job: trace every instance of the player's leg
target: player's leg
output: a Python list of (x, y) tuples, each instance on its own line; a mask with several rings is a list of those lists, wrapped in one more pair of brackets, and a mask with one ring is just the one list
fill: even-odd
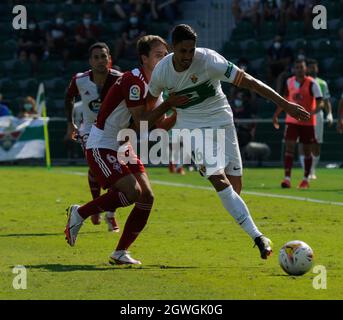
[[(226, 140), (222, 141), (217, 139), (213, 144), (213, 148), (217, 149), (217, 154), (224, 151), (225, 156), (224, 161), (218, 158), (218, 164), (216, 168), (211, 168), (207, 163), (213, 163), (213, 159), (207, 157), (205, 152), (204, 160), (205, 158), (206, 173), (209, 180), (214, 187), (225, 208), (248, 235), (253, 239), (260, 249), (261, 257), (265, 260), (272, 252), (271, 245), (271, 241), (267, 238), (259, 231), (252, 218), (246, 205), (243, 200), (239, 195), (241, 188), (241, 179), (243, 168), (236, 131), (233, 125), (229, 125), (220, 129), (224, 129), (224, 136), (220, 135), (220, 139), (224, 138)], [(225, 150), (221, 150), (221, 145), (225, 144)], [(228, 178), (231, 177), (231, 181), (235, 184), (235, 189)]]
[(127, 166), (119, 163), (117, 159), (117, 154), (115, 151), (107, 149), (89, 149), (87, 152), (87, 160), (90, 168), (103, 188), (108, 190), (108, 192), (82, 206), (74, 205), (68, 208), (68, 220), (65, 232), (67, 241), (72, 247), (75, 243), (77, 235), (85, 219), (95, 214), (98, 214), (104, 211), (114, 211), (119, 207), (123, 207), (128, 206), (135, 202), (141, 193), (141, 189), (136, 179), (131, 173)]
[[(101, 188), (95, 177), (92, 173), (90, 169), (88, 171), (88, 184), (92, 195), (92, 199), (95, 199), (99, 197), (101, 193)], [(91, 216), (91, 220), (94, 225), (99, 225), (101, 222), (101, 213), (99, 213), (99, 214)]]
[(132, 259), (127, 251), (132, 244), (143, 230), (147, 222), (153, 205), (154, 199), (153, 193), (147, 174), (144, 172), (139, 172), (134, 174), (140, 186), (142, 191), (126, 221), (123, 233), (121, 237), (115, 250), (110, 257), (109, 262), (112, 264), (141, 264), (139, 260)]
[[(101, 193), (101, 187), (93, 173), (92, 173), (90, 169), (89, 168), (88, 175), (88, 181), (92, 196), (93, 200), (99, 197)], [(115, 212), (113, 211), (107, 211), (105, 214), (105, 220), (108, 226), (108, 231), (115, 232), (119, 232), (119, 227), (115, 218)], [(101, 223), (101, 213), (91, 216), (91, 220), (94, 225), (97, 225)]]
[(314, 143), (316, 143), (314, 126), (301, 126), (299, 141), (303, 143), (304, 155), (305, 156), (304, 161), (304, 176), (298, 187), (300, 189), (308, 189), (309, 187), (309, 181), (308, 183), (311, 168), (312, 166), (312, 152), (313, 148), (312, 147)]
[(281, 187), (284, 188), (290, 188), (291, 186), (291, 172), (293, 164), (295, 149), (296, 142), (298, 138), (299, 133), (298, 132), (298, 126), (293, 124), (286, 124), (284, 137), (285, 141), (284, 167), (285, 177), (281, 183)]
[(312, 144), (312, 166), (310, 172), (309, 178), (312, 179), (317, 179), (315, 170), (319, 162), (320, 158), (321, 145), (323, 142), (324, 122), (324, 114), (322, 110), (316, 114), (316, 118), (315, 135), (316, 142)]
[(254, 241), (260, 250), (261, 258), (266, 259), (272, 252), (271, 241), (262, 234), (257, 227), (254, 222), (249, 212), (249, 210), (242, 198), (235, 192), (232, 186), (224, 173), (224, 172), (218, 174), (210, 176), (209, 180), (212, 184), (217, 192), (218, 195), (221, 200), (224, 207), (241, 227)]
[(304, 170), (304, 158), (305, 158), (303, 149), (303, 145), (302, 143), (298, 143), (298, 151), (299, 161), (301, 165), (301, 166)]
[(316, 169), (320, 159), (321, 147), (321, 143), (315, 143), (313, 144), (312, 145), (312, 164), (310, 172), (309, 179), (315, 180), (316, 179), (317, 179), (316, 173)]

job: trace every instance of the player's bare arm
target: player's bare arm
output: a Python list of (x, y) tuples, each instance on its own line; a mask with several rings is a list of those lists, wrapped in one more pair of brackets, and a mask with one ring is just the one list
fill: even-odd
[(78, 128), (76, 126), (74, 122), (73, 115), (73, 113), (75, 98), (67, 95), (65, 97), (65, 110), (68, 124), (66, 137), (69, 139), (74, 140), (76, 139), (76, 136)]
[(326, 113), (327, 117), (327, 119), (326, 117), (329, 126), (332, 126), (333, 122), (332, 107), (330, 100), (330, 99), (325, 98), (327, 99), (324, 99), (324, 109)]
[(314, 112), (313, 112), (314, 114), (320, 111), (321, 110), (323, 110), (325, 106), (323, 98), (316, 98), (316, 108)]
[(272, 101), (279, 107), (284, 111), (294, 118), (300, 120), (305, 121), (310, 119), (310, 114), (301, 106), (297, 104), (288, 101), (281, 96), (274, 90), (259, 80), (246, 73), (244, 73), (242, 78), (238, 86), (244, 88), (251, 90), (257, 93), (263, 97)]
[[(144, 105), (129, 109), (132, 115), (136, 128), (139, 128), (140, 121), (147, 121), (149, 128), (153, 126), (170, 108), (175, 107), (181, 106), (187, 104), (189, 100), (187, 96), (170, 95), (166, 100), (157, 107), (150, 111), (147, 106)], [(151, 96), (150, 101), (154, 101), (155, 98)], [(147, 105), (149, 105), (149, 100), (147, 97)]]

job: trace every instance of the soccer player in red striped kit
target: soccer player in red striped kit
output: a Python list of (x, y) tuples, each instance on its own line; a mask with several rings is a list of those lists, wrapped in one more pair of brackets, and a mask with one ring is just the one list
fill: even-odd
[[(86, 144), (92, 125), (96, 119), (100, 106), (110, 88), (122, 74), (122, 73), (110, 67), (111, 63), (111, 59), (108, 46), (102, 42), (97, 42), (90, 46), (89, 51), (89, 62), (92, 70), (76, 74), (72, 79), (67, 90), (65, 98), (65, 106), (68, 124), (67, 135), (67, 139), (76, 140), (80, 142), (84, 153)], [(78, 129), (74, 122), (73, 115), (74, 103), (77, 96), (81, 96), (82, 108), (82, 124)], [(88, 175), (88, 182), (93, 199), (99, 197), (101, 193), (101, 187), (96, 180), (94, 175), (89, 168)], [(119, 227), (115, 219), (115, 213), (108, 210), (105, 214), (105, 220), (108, 226), (108, 231), (119, 232)], [(91, 216), (92, 223), (96, 225), (100, 224), (101, 220), (101, 213)]]
[[(168, 52), (167, 42), (158, 36), (149, 35), (141, 38), (137, 43), (137, 47), (142, 66), (124, 73), (111, 88), (101, 106), (96, 122), (92, 127), (86, 146), (87, 161), (98, 182), (103, 188), (108, 189), (107, 193), (82, 206), (76, 205), (70, 206), (68, 210), (68, 220), (65, 231), (67, 241), (70, 246), (74, 246), (76, 238), (84, 220), (88, 217), (103, 211), (112, 211), (119, 207), (124, 207), (135, 204), (126, 222), (123, 233), (116, 248), (108, 259), (111, 264), (142, 264), (139, 260), (132, 258), (128, 249), (143, 229), (149, 217), (154, 200), (154, 196), (143, 164), (133, 150), (129, 142), (123, 144), (116, 139), (121, 130), (130, 127), (130, 118), (132, 117), (136, 128), (140, 128), (140, 120), (148, 121), (150, 127), (158, 121), (160, 127), (167, 129), (168, 121), (176, 121), (172, 117), (161, 120), (165, 113), (173, 106), (181, 106), (188, 102), (188, 97), (172, 95), (155, 109), (149, 111), (145, 104), (145, 99), (151, 74), (155, 66)], [(130, 162), (123, 162), (120, 156), (121, 152), (131, 158)]]

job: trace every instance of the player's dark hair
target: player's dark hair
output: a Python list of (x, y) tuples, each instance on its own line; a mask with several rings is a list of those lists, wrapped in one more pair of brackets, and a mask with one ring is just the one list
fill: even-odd
[(317, 65), (318, 67), (318, 61), (315, 59), (307, 59), (307, 65)]
[(93, 44), (89, 47), (88, 52), (90, 58), (92, 55), (93, 50), (97, 48), (102, 49), (106, 49), (107, 53), (110, 54), (110, 50), (106, 43), (102, 42), (97, 42)]
[(165, 46), (168, 51), (168, 45), (166, 41), (162, 38), (160, 36), (154, 35), (148, 35), (141, 37), (137, 42), (137, 52), (139, 56), (140, 62), (143, 63), (141, 56), (144, 55), (148, 57), (153, 46), (157, 44), (161, 44)]
[(306, 60), (302, 58), (298, 59), (296, 59), (295, 62), (295, 64), (304, 63), (305, 63), (306, 66)]
[(196, 41), (197, 39), (197, 35), (195, 31), (189, 25), (185, 24), (180, 24), (176, 26), (175, 26), (172, 32), (172, 44), (175, 45), (185, 40), (191, 40)]

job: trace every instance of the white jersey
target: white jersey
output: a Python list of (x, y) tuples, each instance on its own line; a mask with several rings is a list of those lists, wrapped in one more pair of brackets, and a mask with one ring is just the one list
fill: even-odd
[(80, 96), (82, 104), (81, 110), (82, 114), (82, 123), (78, 133), (82, 136), (89, 134), (92, 125), (96, 119), (101, 103), (105, 97), (109, 89), (122, 74), (122, 73), (114, 69), (110, 69), (105, 83), (100, 93), (100, 91), (97, 86), (93, 81), (93, 72), (90, 70), (86, 72), (76, 74), (73, 78), (69, 86), (67, 93), (68, 96), (73, 97)]
[(174, 93), (180, 95), (185, 94), (191, 99), (187, 105), (177, 108), (177, 120), (174, 128), (181, 129), (186, 128), (190, 129), (201, 128), (217, 128), (234, 122), (231, 108), (221, 87), (220, 80), (238, 85), (243, 77), (244, 72), (216, 52), (212, 50), (204, 48), (196, 48), (195, 54), (191, 65), (188, 69), (182, 72), (176, 72), (172, 61), (173, 53), (169, 54), (158, 63), (153, 72), (149, 85), (149, 90), (153, 97), (158, 97), (162, 91), (166, 90), (169, 94)]

